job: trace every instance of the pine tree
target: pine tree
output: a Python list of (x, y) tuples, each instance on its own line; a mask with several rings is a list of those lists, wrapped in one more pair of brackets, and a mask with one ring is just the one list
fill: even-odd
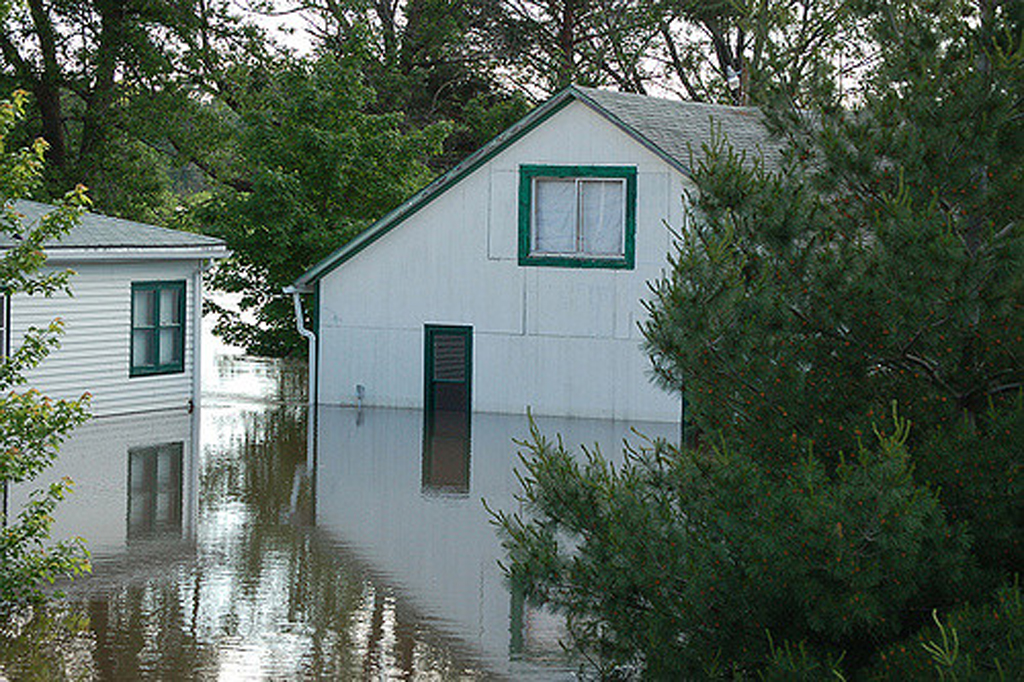
[(934, 669), (920, 638), (937, 636), (931, 614), (958, 623), (976, 666), (1000, 666), (1009, 679), (1021, 670), (1021, 609), (999, 621), (1014, 574), (1021, 567), (1024, 506), (1019, 448), (1024, 439), (1024, 265), (1021, 78), (1024, 61), (1019, 4), (940, 2), (865, 2), (863, 21), (880, 56), (854, 102), (841, 102), (823, 86), (813, 112), (778, 106), (766, 110), (767, 122), (790, 143), (782, 158), (745, 158), (719, 138), (697, 157), (691, 220), (681, 227), (665, 278), (654, 283), (644, 333), (656, 374), (665, 388), (684, 393), (692, 443), (683, 449), (660, 443), (613, 472), (599, 456), (580, 463), (536, 433), (523, 467), (525, 516), (497, 515), (510, 556), (509, 574), (531, 595), (565, 613), (576, 647), (600, 661), (608, 674), (630, 664), (651, 678), (747, 675), (825, 677), (832, 668), (848, 676), (890, 670)]

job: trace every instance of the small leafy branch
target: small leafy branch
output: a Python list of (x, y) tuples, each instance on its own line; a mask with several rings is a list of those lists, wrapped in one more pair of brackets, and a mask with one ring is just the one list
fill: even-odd
[[(81, 185), (67, 194), (62, 204), (33, 224), (27, 224), (14, 203), (29, 196), (40, 181), (47, 144), (39, 139), (29, 147), (10, 151), (6, 146), (11, 130), (24, 115), (27, 95), (19, 91), (0, 103), (0, 234), (6, 235), (9, 245), (0, 254), (0, 297), (19, 295), (52, 295), (67, 291), (70, 272), (42, 272), (45, 243), (68, 233), (90, 201)], [(88, 393), (77, 400), (53, 400), (30, 388), (22, 391), (27, 371), (37, 366), (57, 346), (64, 322), (56, 319), (44, 328), (30, 327), (16, 350), (0, 359), (0, 477), (6, 501), (10, 484), (28, 484), (55, 461), (60, 446), (73, 428), (88, 418)], [(7, 615), (18, 606), (45, 598), (41, 587), (63, 577), (73, 577), (89, 570), (88, 554), (80, 538), (53, 544), (49, 543), (54, 510), (72, 487), (71, 480), (65, 479), (33, 492), (13, 518), (7, 509), (0, 510), (0, 615)]]

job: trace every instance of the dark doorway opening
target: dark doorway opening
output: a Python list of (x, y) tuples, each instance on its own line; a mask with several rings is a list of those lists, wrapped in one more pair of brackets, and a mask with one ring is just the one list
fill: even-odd
[(471, 409), (472, 345), (472, 328), (467, 326), (426, 325), (425, 330), (425, 357), (424, 442), (422, 484), (424, 490), (461, 493), (469, 493), (470, 468), (469, 464)]

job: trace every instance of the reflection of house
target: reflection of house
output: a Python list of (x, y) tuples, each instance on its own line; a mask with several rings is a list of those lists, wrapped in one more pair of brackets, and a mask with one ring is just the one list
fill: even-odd
[[(468, 443), (458, 447), (453, 438), (444, 444), (446, 461), (428, 478), (426, 459), (437, 454), (424, 452), (423, 469), (415, 456), (423, 441), (423, 416), (420, 410), (368, 409), (360, 413), (353, 409), (321, 407), (318, 414), (315, 490), (316, 526), (339, 541), (416, 611), (427, 615), (434, 626), (468, 646), (472, 657), (482, 659), (484, 670), (500, 679), (576, 679), (571, 674), (558, 675), (560, 621), (524, 603), (521, 595), (510, 594), (498, 564), (504, 556), (499, 537), (480, 500), (495, 510), (516, 511), (519, 485), (513, 470), (517, 460), (513, 438), (523, 438), (529, 427), (523, 416), (478, 414), (473, 419), (471, 456)], [(641, 444), (628, 423), (605, 420), (538, 418), (538, 426), (546, 433), (559, 433), (569, 448), (580, 442), (598, 446), (612, 461), (619, 461), (623, 438)], [(679, 433), (675, 424), (634, 422), (632, 426), (652, 438), (675, 439)]]
[[(320, 404), (355, 404), (360, 385), (367, 405), (417, 407), (462, 398), (465, 410), (518, 413), (530, 404), (535, 414), (667, 420), (679, 419), (679, 400), (652, 385), (637, 324), (647, 317), (641, 301), (665, 265), (672, 237), (665, 225), (681, 226), (684, 214), (683, 191), (691, 187), (689, 159), (719, 126), (735, 146), (753, 153), (767, 137), (755, 110), (682, 102), (572, 87), (564, 90), (301, 277), (293, 289), (316, 294), (316, 398)], [(469, 356), (470, 371), (459, 372), (462, 355)]]
[[(228, 255), (222, 240), (88, 213), (70, 233), (57, 242), (46, 246), (48, 269), (76, 271), (71, 280), (72, 297), (17, 296), (3, 302), (2, 349), (15, 348), (29, 326), (44, 327), (57, 317), (66, 322), (61, 347), (28, 375), (29, 385), (54, 398), (76, 398), (86, 391), (92, 393), (92, 412), (97, 416), (189, 407), (198, 397), (202, 271), (210, 260)], [(23, 200), (14, 205), (29, 225), (53, 207)], [(6, 236), (0, 236), (0, 250), (12, 244)]]
[(128, 452), (128, 533), (130, 537), (144, 537), (172, 533), (180, 533), (182, 525), (184, 442), (178, 441), (132, 448)]
[(12, 486), (9, 512), (14, 513), (25, 502), (30, 491), (66, 476), (74, 481), (74, 492), (66, 497), (56, 509), (53, 537), (59, 539), (75, 536), (85, 537), (93, 555), (120, 555), (129, 548), (129, 541), (152, 539), (173, 543), (178, 540), (189, 541), (194, 532), (197, 503), (195, 495), (195, 455), (198, 444), (198, 412), (189, 414), (183, 410), (166, 410), (159, 413), (114, 416), (89, 421), (74, 430), (54, 464), (34, 482)]

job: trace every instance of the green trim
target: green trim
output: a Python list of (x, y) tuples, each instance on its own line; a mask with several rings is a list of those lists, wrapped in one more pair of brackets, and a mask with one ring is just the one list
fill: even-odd
[(465, 373), (467, 389), (467, 411), (472, 412), (472, 352), (473, 330), (471, 326), (425, 324), (424, 329), (424, 411), (426, 415), (433, 411), (433, 398), (430, 389), (433, 382), (434, 366), (433, 341), (435, 336), (439, 334), (464, 336), (466, 345), (465, 366)]
[[(130, 305), (131, 323), (129, 339), (129, 348), (130, 356), (129, 373), (130, 377), (177, 373), (182, 373), (184, 369), (185, 343), (185, 333), (187, 325), (186, 308), (187, 289), (185, 280), (177, 281), (161, 281), (133, 282), (131, 288), (131, 298)], [(155, 358), (160, 359), (160, 332), (165, 328), (160, 325), (160, 291), (175, 290), (179, 291), (178, 302), (178, 337), (181, 351), (180, 356), (168, 363), (145, 366), (137, 366), (134, 354), (134, 339), (137, 329), (152, 332)], [(134, 318), (135, 307), (134, 303), (136, 292), (154, 292), (154, 325), (150, 327), (138, 327)]]
[[(473, 330), (472, 326), (438, 325), (426, 324), (424, 328), (424, 389), (423, 454), (421, 466), (421, 485), (424, 490), (435, 487), (428, 484), (429, 473), (433, 465), (433, 421), (434, 411), (433, 386), (438, 383), (464, 383), (466, 387), (466, 437), (464, 445), (464, 478), (467, 483), (466, 489), (457, 489), (449, 491), (463, 494), (469, 491), (468, 484), (470, 477), (470, 452), (472, 420), (472, 386)], [(434, 381), (434, 340), (439, 335), (463, 337), (465, 347), (464, 382)]]
[[(573, 165), (561, 166), (539, 165), (521, 165), (520, 170), (518, 213), (518, 262), (520, 266), (542, 266), (576, 268), (621, 269), (631, 270), (635, 268), (635, 250), (637, 183), (637, 171), (635, 167), (619, 166), (592, 166)], [(606, 258), (589, 256), (549, 255), (531, 253), (533, 190), (533, 180), (538, 177), (555, 178), (618, 178), (626, 181), (624, 251), (623, 256)]]

